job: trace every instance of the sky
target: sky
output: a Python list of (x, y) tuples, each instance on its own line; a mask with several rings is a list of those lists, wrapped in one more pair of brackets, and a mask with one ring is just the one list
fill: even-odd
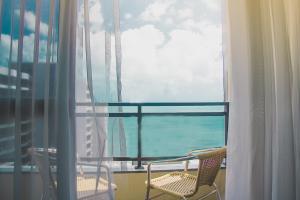
[[(221, 0), (120, 0), (120, 16), (122, 55), (122, 69), (123, 101), (129, 102), (162, 101), (223, 101), (223, 76), (222, 39)], [(105, 82), (104, 78), (105, 56), (105, 32), (111, 32), (112, 50), (111, 81), (112, 93), (116, 92), (115, 58), (114, 43), (112, 5), (112, 0), (90, 0), (89, 4), (91, 28), (91, 47), (93, 74), (93, 80), (95, 87), (95, 93), (98, 99), (102, 99)], [(28, 0), (25, 16), (24, 58), (27, 62), (32, 60), (34, 35), (34, 21), (35, 17), (33, 0)], [(7, 62), (10, 38), (9, 33), (9, 8), (4, 15), (3, 33), (0, 45), (0, 65), (5, 66)], [(45, 60), (46, 44), (48, 25), (47, 25), (49, 5), (43, 0), (42, 11), (40, 61)], [(78, 26), (83, 27), (83, 8), (80, 4), (78, 15)], [(85, 68), (84, 61), (78, 63), (78, 68)], [(84, 69), (81, 69), (79, 76), (85, 78)], [(17, 37), (14, 37), (14, 51), (17, 46)], [(18, 21), (19, 12), (15, 9), (15, 16)], [(8, 6), (10, 1), (6, 0), (3, 2)]]

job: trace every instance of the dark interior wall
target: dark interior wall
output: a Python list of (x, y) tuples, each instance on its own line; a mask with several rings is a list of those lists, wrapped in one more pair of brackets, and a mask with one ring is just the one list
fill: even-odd
[[(32, 174), (28, 173), (24, 173), (22, 177), (22, 185), (20, 193), (21, 191), (22, 200), (39, 200), (41, 199), (42, 191), (42, 182), (40, 177), (38, 173), (34, 173)], [(0, 199), (3, 200), (12, 200), (13, 198), (13, 173), (0, 173)], [(32, 181), (31, 184), (28, 180)]]

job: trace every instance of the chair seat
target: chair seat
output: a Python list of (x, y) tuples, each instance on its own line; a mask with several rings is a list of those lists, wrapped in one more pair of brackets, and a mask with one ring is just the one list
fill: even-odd
[[(150, 186), (151, 187), (173, 195), (183, 197), (187, 197), (193, 195), (195, 190), (196, 185), (197, 177), (186, 173), (178, 172), (173, 172), (157, 178), (151, 179)], [(147, 180), (146, 183), (147, 185)]]

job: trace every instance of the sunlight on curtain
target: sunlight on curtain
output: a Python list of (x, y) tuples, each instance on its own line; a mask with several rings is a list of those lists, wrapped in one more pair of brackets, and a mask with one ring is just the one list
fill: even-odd
[(299, 32), (300, 28), (300, 2), (291, 0), (227, 0), (227, 8), (228, 20), (226, 24), (231, 47), (227, 49), (227, 66), (231, 72), (230, 94), (231, 106), (229, 131), (227, 177), (226, 182), (226, 199), (236, 200), (240, 199), (251, 200), (255, 199), (259, 200), (300, 199), (299, 189), (300, 185), (300, 130), (299, 126), (300, 104), (299, 100), (300, 94), (300, 64), (299, 60), (300, 48)]

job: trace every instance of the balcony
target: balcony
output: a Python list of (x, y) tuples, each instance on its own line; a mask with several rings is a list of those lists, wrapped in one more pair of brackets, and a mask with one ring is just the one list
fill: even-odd
[[(213, 28), (205, 27), (205, 33), (185, 23), (177, 27), (161, 28), (148, 22), (146, 15), (141, 15), (143, 22), (127, 28), (123, 25), (124, 16), (118, 16), (123, 8), (118, 6), (118, 1), (103, 2), (85, 1), (78, 1), (78, 16), (70, 17), (67, 12), (75, 13), (76, 6), (63, 6), (67, 1), (36, 1), (35, 2), (0, 0), (0, 40), (1, 44), (0, 89), (0, 138), (0, 178), (1, 190), (0, 199), (39, 199), (45, 191), (57, 184), (57, 188), (66, 188), (57, 196), (63, 199), (64, 194), (74, 194), (75, 183), (70, 178), (78, 178), (82, 172), (94, 177), (98, 176), (96, 164), (100, 159), (109, 165), (113, 173), (113, 181), (117, 186), (116, 199), (125, 200), (143, 199), (145, 194), (146, 167), (150, 162), (178, 158), (185, 155), (193, 149), (206, 148), (227, 145), (229, 104), (225, 102), (179, 102), (184, 100), (176, 97), (176, 92), (171, 94), (167, 99), (174, 102), (112, 103), (93, 103), (96, 102), (123, 102), (127, 95), (134, 91), (133, 100), (141, 99), (144, 88), (155, 80), (169, 80), (156, 85), (166, 85), (159, 93), (148, 93), (158, 99), (148, 101), (164, 101), (163, 97), (170, 88), (198, 90), (198, 86), (209, 88), (214, 85), (210, 80), (218, 79), (217, 86), (209, 97), (200, 98), (199, 93), (192, 98), (193, 92), (182, 93), (183, 97), (188, 96), (187, 100), (208, 100), (223, 99), (221, 45), (220, 36), (211, 44), (202, 45), (212, 33), (217, 34), (222, 32), (220, 26)], [(121, 41), (120, 32), (130, 31), (130, 28), (150, 31), (150, 35), (139, 32), (138, 36), (147, 36), (140, 41), (155, 40), (144, 48), (156, 53), (147, 59), (137, 53), (145, 46), (140, 42), (132, 42), (124, 37)], [(170, 164), (153, 164), (153, 178), (168, 172), (182, 171), (184, 167), (183, 161)], [(29, 151), (34, 148), (55, 151), (57, 160), (53, 163), (46, 150), (42, 162), (48, 168), (44, 174), (38, 163)], [(151, 65), (151, 76), (138, 88), (126, 87), (140, 82), (136, 77), (148, 77), (144, 70), (140, 70), (142, 65), (146, 70)], [(72, 65), (72, 69), (63, 64), (63, 60), (67, 61), (63, 42), (72, 41), (69, 46)], [(217, 178), (217, 183), (224, 192), (225, 162)], [(104, 146), (97, 137), (97, 130), (107, 136)], [(41, 177), (46, 174), (49, 178), (54, 174), (56, 180), (51, 183)], [(196, 173), (196, 163), (191, 160), (190, 165), (192, 174)], [(56, 130), (57, 126), (65, 123), (69, 128)], [(106, 156), (96, 151), (102, 144)], [(98, 73), (90, 73), (98, 67), (101, 76), (96, 78)], [(181, 43), (181, 35), (191, 41)], [(174, 62), (173, 58), (182, 55), (182, 59)], [(95, 126), (103, 122), (101, 131)], [(101, 49), (99, 58), (93, 54)], [(70, 25), (61, 23), (73, 19)], [(99, 90), (95, 84), (105, 85)], [(81, 168), (81, 162), (90, 164)], [(182, 75), (177, 73), (178, 68), (183, 71)], [(92, 35), (99, 31), (97, 39)], [(64, 115), (60, 112), (69, 107)], [(186, 54), (182, 54), (181, 49), (186, 49)], [(171, 71), (175, 71), (174, 76), (169, 76)], [(94, 20), (102, 19), (98, 23), (94, 24)], [(179, 83), (174, 87), (168, 83)], [(188, 16), (183, 16), (177, 22), (181, 21)], [(162, 76), (161, 65), (165, 68)], [(58, 90), (62, 93), (59, 100)], [(148, 63), (149, 59), (157, 62)], [(213, 47), (209, 52), (207, 46)], [(61, 9), (69, 7), (69, 11)], [(121, 70), (132, 68), (126, 72)], [(172, 199), (170, 195), (164, 199)], [(131, 18), (129, 13), (125, 18)], [(63, 31), (64, 27), (71, 29)], [(202, 57), (198, 52), (203, 51)], [(99, 38), (101, 44), (96, 43)], [(143, 46), (134, 46), (135, 43)], [(68, 168), (66, 162), (70, 162)], [(63, 168), (64, 172), (59, 175)]]
[[(228, 128), (228, 118), (229, 104), (226, 102), (180, 102), (173, 103), (167, 102), (161, 103), (149, 102), (145, 103), (96, 103), (97, 113), (90, 113), (85, 107), (91, 107), (91, 103), (77, 103), (77, 110), (76, 117), (81, 120), (84, 118), (90, 130), (88, 138), (94, 137), (90, 125), (92, 117), (112, 119), (131, 119), (124, 122), (135, 124), (133, 128), (126, 130), (132, 141), (128, 144), (127, 155), (123, 156), (115, 155), (111, 152), (111, 156), (107, 156), (103, 159), (112, 161), (113, 175), (114, 182), (118, 187), (116, 194), (116, 199), (125, 200), (140, 199), (144, 198), (146, 188), (144, 183), (147, 178), (146, 171), (146, 164), (151, 161), (176, 158), (183, 156), (189, 151), (196, 147), (201, 148), (206, 148), (225, 145), (227, 140)], [(152, 135), (149, 128), (153, 127), (153, 119), (158, 119), (162, 122), (170, 123), (162, 126), (169, 129), (168, 125), (174, 126), (171, 130), (181, 130), (186, 129), (196, 118), (197, 124), (207, 127), (207, 119), (211, 118), (210, 123), (223, 123), (218, 133), (221, 137), (214, 143), (205, 144), (200, 141), (209, 139), (201, 137), (194, 138), (187, 134), (181, 133), (183, 139), (186, 137), (187, 142), (182, 142), (178, 143), (178, 139), (172, 135), (164, 138), (168, 140), (160, 142), (169, 145), (168, 149), (164, 146), (158, 146), (156, 140), (160, 138), (160, 134)], [(5, 199), (11, 199), (13, 180), (13, 171), (12, 160), (4, 156), (10, 152), (2, 151), (0, 171), (0, 177), (1, 185), (5, 185)], [(22, 177), (24, 188), (28, 179), (34, 179), (34, 182), (41, 182), (36, 185), (42, 185), (40, 176), (38, 171), (34, 165), (31, 169), (28, 155), (25, 152), (23, 163)], [(153, 165), (154, 172), (152, 177), (157, 177), (167, 172), (184, 170), (184, 162), (178, 162), (170, 165)], [(222, 194), (224, 193), (225, 183), (225, 171), (226, 167), (224, 163), (217, 177), (216, 183), (220, 186)], [(25, 199), (39, 199), (43, 188), (35, 188), (32, 196), (27, 196), (30, 194), (24, 194)], [(81, 161), (93, 163), (99, 158), (90, 156), (83, 156), (77, 159)], [(14, 140), (11, 136), (1, 138), (1, 145), (5, 145)], [(191, 163), (192, 173), (196, 173), (197, 168), (196, 164)], [(90, 167), (89, 174), (96, 174), (96, 169)], [(126, 163), (126, 169), (121, 169), (119, 162)], [(199, 196), (208, 190), (208, 188), (204, 188), (199, 191)], [(161, 128), (161, 134), (171, 134), (163, 128)], [(198, 146), (193, 146), (193, 140), (199, 141)], [(39, 112), (42, 117), (43, 110), (40, 105)], [(123, 112), (117, 112), (119, 107), (123, 107)], [(200, 131), (197, 127), (191, 131), (194, 132)], [(172, 199), (172, 196), (165, 196), (164, 199)], [(26, 140), (20, 144), (25, 148)], [(156, 151), (152, 149), (165, 149), (165, 151)], [(179, 151), (172, 151), (176, 147)], [(30, 187), (29, 188), (23, 191), (30, 191)], [(76, 134), (84, 134), (86, 133), (80, 132)], [(195, 137), (199, 134), (191, 134)], [(111, 137), (107, 140), (111, 143)], [(206, 130), (208, 134), (211, 131)], [(154, 137), (154, 141), (150, 139)], [(170, 119), (166, 121), (163, 119)]]

